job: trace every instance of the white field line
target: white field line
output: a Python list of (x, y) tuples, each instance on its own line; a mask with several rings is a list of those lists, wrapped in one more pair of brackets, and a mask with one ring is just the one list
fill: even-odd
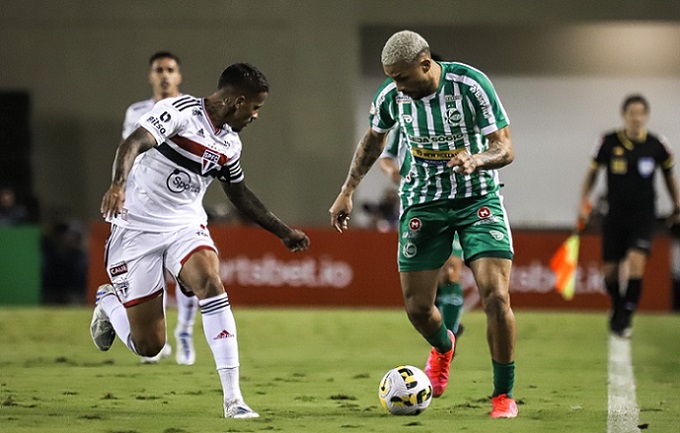
[(635, 386), (632, 363), (630, 339), (609, 335), (608, 383), (608, 410), (607, 433), (639, 433), (638, 425), (639, 415), (639, 410), (636, 403)]

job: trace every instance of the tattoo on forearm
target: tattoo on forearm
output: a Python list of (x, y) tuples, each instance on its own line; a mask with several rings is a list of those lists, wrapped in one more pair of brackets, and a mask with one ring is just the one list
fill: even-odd
[(480, 164), (477, 165), (485, 169), (497, 169), (505, 166), (512, 162), (512, 158), (506, 146), (499, 141), (494, 141), (489, 144), (489, 149), (482, 153), (476, 155)]
[(155, 142), (150, 134), (139, 128), (120, 144), (117, 150), (113, 167), (112, 182), (119, 185), (124, 185), (126, 181), (135, 159), (138, 155), (144, 152), (154, 146)]
[(266, 208), (262, 202), (246, 186), (235, 191), (232, 187), (232, 193), (228, 196), (237, 209), (250, 219), (265, 229), (273, 233), (279, 237), (284, 237), (289, 230), (288, 226)]
[(365, 175), (370, 169), (378, 158), (381, 152), (380, 146), (373, 146), (369, 141), (368, 136), (363, 136), (358, 145), (352, 161), (346, 182), (346, 185), (354, 187), (359, 184)]

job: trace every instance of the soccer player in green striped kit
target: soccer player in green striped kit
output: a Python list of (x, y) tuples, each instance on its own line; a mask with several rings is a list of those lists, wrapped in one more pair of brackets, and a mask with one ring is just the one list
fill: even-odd
[(490, 416), (494, 418), (514, 418), (519, 413), (513, 396), (516, 325), (509, 298), (509, 284), (513, 254), (511, 232), (499, 189), (498, 169), (512, 163), (514, 155), (507, 116), (490, 80), (480, 71), (463, 63), (433, 61), (427, 41), (414, 31), (402, 31), (390, 36), (382, 51), (381, 62), (388, 78), (377, 91), (370, 109), (370, 126), (356, 148), (347, 178), (330, 210), (332, 226), (340, 232), (348, 228), (353, 194), (362, 179), (381, 154), (386, 133), (397, 124), (406, 138), (412, 157), (411, 167), (400, 189), (403, 211), (400, 219), (399, 270), (405, 307), (411, 323), (432, 346), (425, 370), (432, 383), (434, 396), (441, 396), (448, 384), (450, 364), (455, 346), (455, 336), (444, 325), (435, 301), (439, 271), (450, 255), (454, 234), (458, 233), (467, 264), (473, 272), (487, 319), (487, 338), (492, 359), (494, 388)]
[[(463, 252), (457, 233), (453, 241), (451, 255), (441, 269), (437, 287), (435, 303), (440, 312), (445, 327), (452, 331), (457, 340), (463, 332), (464, 328), (460, 321), (463, 311), (464, 298), (463, 289), (460, 281), (463, 262)], [(411, 168), (411, 154), (405, 139), (402, 135), (399, 127), (394, 127), (387, 135), (383, 151), (378, 160), (380, 168), (396, 185), (400, 186), (403, 179), (407, 177)], [(433, 54), (432, 59), (441, 60)], [(399, 213), (404, 213), (402, 205)]]

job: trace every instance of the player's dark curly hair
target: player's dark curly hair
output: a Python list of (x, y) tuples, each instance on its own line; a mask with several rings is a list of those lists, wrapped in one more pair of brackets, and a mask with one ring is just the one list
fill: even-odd
[(150, 67), (153, 63), (153, 62), (159, 59), (169, 58), (172, 59), (179, 65), (181, 64), (179, 57), (172, 53), (168, 51), (159, 51), (155, 53), (149, 58), (149, 63)]
[(246, 63), (237, 63), (231, 65), (224, 70), (219, 79), (218, 84), (218, 89), (230, 86), (245, 92), (251, 95), (256, 95), (263, 92), (269, 92), (269, 85), (267, 80), (262, 72), (254, 66)]

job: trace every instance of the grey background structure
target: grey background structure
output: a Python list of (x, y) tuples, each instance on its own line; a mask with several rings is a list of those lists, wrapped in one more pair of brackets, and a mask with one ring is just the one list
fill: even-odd
[[(567, 224), (575, 218), (577, 190), (598, 132), (620, 125), (619, 106), (626, 93), (641, 92), (649, 97), (652, 108), (650, 128), (666, 135), (680, 155), (680, 4), (677, 0), (623, 1), (595, 0), (554, 1), (428, 0), (417, 1), (207, 0), (180, 2), (122, 0), (114, 2), (75, 0), (65, 2), (4, 0), (0, 5), (0, 90), (27, 90), (32, 96), (33, 163), (36, 193), (44, 213), (56, 209), (89, 221), (98, 218), (99, 199), (108, 186), (112, 159), (119, 140), (125, 107), (150, 95), (146, 80), (148, 55), (160, 49), (174, 51), (183, 60), (184, 92), (200, 96), (212, 93), (221, 70), (232, 62), (250, 62), (260, 67), (270, 80), (271, 93), (258, 121), (242, 133), (244, 144), (243, 164), (249, 186), (282, 218), (304, 225), (327, 225), (329, 207), (344, 177), (357, 140), (366, 127), (367, 104), (382, 78), (379, 60), (380, 47), (392, 32), (408, 27), (421, 33), (444, 58), (469, 63), (485, 71), (493, 80), (510, 115), (517, 156), (516, 162), (504, 170), (506, 204), (515, 225), (548, 227)], [(376, 173), (371, 173), (357, 199), (372, 200), (385, 183)], [(225, 200), (217, 186), (207, 193), (208, 205)]]

